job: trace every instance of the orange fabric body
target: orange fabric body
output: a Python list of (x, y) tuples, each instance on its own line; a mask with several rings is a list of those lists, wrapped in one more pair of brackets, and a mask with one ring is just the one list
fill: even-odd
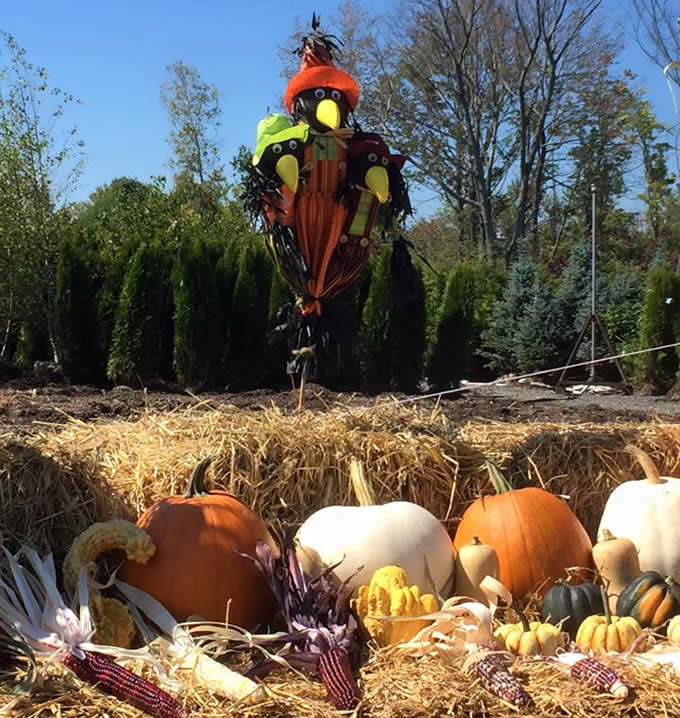
[(330, 294), (333, 277), (328, 276), (328, 270), (332, 255), (338, 245), (346, 219), (347, 209), (344, 204), (335, 201), (335, 195), (339, 184), (345, 179), (347, 171), (346, 149), (331, 136), (325, 136), (317, 141), (328, 144), (330, 149), (326, 152), (318, 150), (316, 138), (305, 150), (305, 161), (311, 168), (310, 178), (299, 187), (295, 210), (295, 225), (299, 247), (312, 273), (312, 277), (307, 283), (307, 292), (312, 301), (307, 301), (302, 310), (303, 315), (315, 313), (320, 314), (321, 309), (319, 301)]

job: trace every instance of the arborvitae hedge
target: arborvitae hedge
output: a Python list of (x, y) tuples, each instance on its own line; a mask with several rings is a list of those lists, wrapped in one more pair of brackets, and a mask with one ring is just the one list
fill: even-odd
[(416, 392), (422, 375), (424, 354), (426, 345), (426, 296), (423, 278), (423, 266), (417, 264), (414, 276), (414, 285), (408, 301), (399, 307), (390, 307), (390, 319), (388, 341), (391, 353), (391, 376), (393, 388), (408, 393)]
[[(657, 264), (648, 271), (647, 286), (640, 329), (640, 344), (644, 348), (673, 343), (680, 334), (680, 277), (668, 264)], [(643, 355), (641, 370), (642, 379), (657, 390), (667, 390), (673, 383), (678, 372), (679, 361), (677, 350), (669, 349)]]
[(98, 294), (101, 283), (96, 256), (82, 237), (67, 237), (61, 246), (58, 258), (56, 276), (56, 298), (57, 320), (56, 325), (60, 351), (60, 357), (64, 374), (72, 383), (99, 383), (105, 379), (105, 357), (97, 340), (99, 328), (98, 315)]
[(224, 344), (224, 323), (223, 308), (219, 300), (214, 254), (206, 240), (199, 236), (187, 236), (182, 241), (176, 256), (172, 272), (173, 301), (174, 305), (173, 366), (177, 381), (183, 385), (197, 387), (214, 386), (218, 378), (219, 366)]
[(371, 278), (366, 301), (363, 310), (360, 337), (363, 379), (371, 390), (376, 391), (384, 390), (389, 384), (391, 357), (391, 348), (389, 342), (389, 332), (390, 318), (389, 305), (390, 269), (390, 248), (386, 246), (376, 258), (372, 266)]
[(228, 379), (232, 389), (254, 388), (260, 385), (266, 372), (266, 361), (269, 295), (272, 272), (272, 266), (263, 246), (258, 243), (247, 243), (239, 255), (238, 269), (230, 311), (228, 360)]
[(170, 379), (172, 359), (172, 297), (170, 279), (172, 257), (167, 248), (157, 241), (141, 243), (132, 258), (124, 279), (116, 314), (108, 365), (108, 377), (116, 382), (136, 385), (145, 383), (152, 379)]
[(427, 362), (427, 376), (430, 383), (434, 388), (445, 388), (457, 385), (461, 379), (469, 376), (473, 359), (474, 343), (478, 329), (476, 321), (476, 304), (479, 293), (479, 278), (477, 269), (473, 264), (459, 263), (449, 272), (436, 319), (434, 333), (434, 340)]

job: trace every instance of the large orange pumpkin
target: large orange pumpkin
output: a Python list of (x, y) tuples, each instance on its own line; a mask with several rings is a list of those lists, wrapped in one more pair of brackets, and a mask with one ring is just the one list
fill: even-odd
[(172, 496), (155, 503), (139, 518), (137, 525), (149, 533), (157, 548), (153, 557), (145, 566), (128, 560), (119, 572), (122, 580), (147, 592), (161, 602), (179, 622), (194, 614), (212, 621), (225, 621), (229, 600), (229, 622), (248, 629), (269, 621), (277, 610), (275, 598), (258, 568), (239, 552), (254, 556), (257, 541), (264, 540), (278, 553), (278, 548), (261, 518), (237, 498), (223, 491), (207, 491), (205, 487), (205, 471), (211, 459), (206, 457), (195, 467), (185, 496)]
[(550, 589), (556, 579), (566, 577), (565, 569), (575, 567), (590, 568), (592, 564), (592, 543), (583, 525), (563, 501), (543, 489), (532, 487), (512, 490), (498, 470), (490, 464), (490, 477), (498, 494), (477, 499), (464, 513), (455, 535), (453, 547), (457, 550), (470, 542), (474, 536), (495, 550), (499, 561), (499, 579), (513, 595), (522, 596), (537, 590), (541, 596)]

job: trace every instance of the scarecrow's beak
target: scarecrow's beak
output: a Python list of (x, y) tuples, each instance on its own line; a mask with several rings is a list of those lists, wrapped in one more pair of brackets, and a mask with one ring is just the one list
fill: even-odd
[(297, 191), (299, 178), (299, 164), (297, 158), (291, 154), (285, 154), (277, 160), (275, 168), (278, 175), (284, 183), (291, 191), (294, 195)]
[(366, 186), (373, 191), (380, 203), (386, 203), (389, 197), (389, 182), (387, 170), (381, 166), (373, 166), (368, 171), (365, 178)]
[(340, 126), (341, 117), (339, 105), (331, 99), (322, 99), (319, 103), (316, 109), (316, 118), (318, 122), (332, 130), (337, 130)]

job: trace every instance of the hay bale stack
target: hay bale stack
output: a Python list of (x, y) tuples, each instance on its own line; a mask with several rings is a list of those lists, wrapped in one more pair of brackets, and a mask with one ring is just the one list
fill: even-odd
[(0, 444), (0, 475), (3, 494), (0, 529), (13, 545), (26, 540), (43, 552), (51, 548), (59, 558), (74, 536), (93, 521), (117, 517), (133, 520), (158, 498), (182, 492), (195, 463), (209, 452), (217, 455), (212, 479), (258, 511), (275, 529), (300, 523), (312, 512), (326, 505), (355, 503), (348, 471), (353, 457), (360, 458), (379, 502), (404, 499), (421, 504), (441, 519), (453, 533), (458, 518), (470, 502), (489, 489), (484, 457), (493, 457), (514, 486), (539, 485), (565, 497), (593, 538), (607, 495), (618, 482), (641, 475), (623, 446), (632, 440), (650, 453), (667, 476), (680, 473), (680, 425), (671, 424), (574, 425), (542, 423), (510, 424), (472, 421), (457, 429), (437, 410), (427, 411), (411, 407), (352, 410), (340, 407), (291, 414), (275, 407), (260, 410), (191, 408), (167, 413), (147, 413), (138, 420), (96, 424), (72, 421), (60, 430), (33, 436), (23, 444)]

